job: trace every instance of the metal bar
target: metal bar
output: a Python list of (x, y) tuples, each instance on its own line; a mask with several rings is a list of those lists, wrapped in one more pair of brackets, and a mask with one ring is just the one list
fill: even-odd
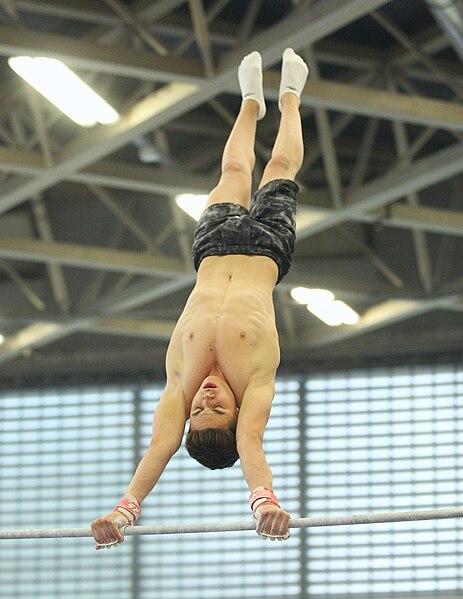
[(146, 44), (156, 52), (162, 56), (167, 56), (168, 52), (165, 46), (154, 36), (151, 33), (139, 20), (132, 15), (131, 11), (127, 9), (123, 3), (118, 0), (103, 0), (115, 13), (119, 15), (122, 20), (129, 25)]
[[(425, 291), (429, 293), (433, 291), (431, 258), (425, 232), (414, 229), (412, 233), (413, 242), (420, 280)], [(392, 122), (392, 127), (396, 150), (399, 160), (409, 151), (408, 134), (405, 125), (399, 122)], [(420, 207), (419, 197), (417, 192), (411, 192), (406, 197), (407, 205), (413, 207)], [(390, 80), (389, 85), (394, 89), (394, 84)], [(411, 162), (405, 165), (410, 166)]]
[(23, 54), (53, 58), (64, 61), (70, 68), (80, 68), (92, 71), (156, 82), (178, 80), (200, 82), (202, 78), (201, 65), (197, 60), (170, 56), (159, 56), (152, 52), (144, 50), (137, 50), (122, 46), (118, 48), (107, 46), (87, 40), (77, 39), (65, 36), (21, 29), (17, 27), (0, 25), (0, 55), (7, 56)]
[[(217, 0), (209, 9), (206, 13), (206, 22), (209, 26), (221, 12), (230, 1), (231, 0)], [(186, 51), (195, 39), (195, 34), (196, 33), (192, 32), (187, 34), (181, 42), (176, 46), (172, 52), (172, 56), (182, 56)], [(222, 43), (226, 43), (226, 40), (224, 38), (220, 37), (218, 41)], [(226, 45), (230, 45), (229, 43)], [(212, 35), (211, 38), (212, 41)]]
[[(409, 512), (399, 512), (371, 514), (291, 519), (288, 528), (305, 528), (383, 523), (400, 522), (410, 522), (426, 520), (446, 519), (463, 517), (463, 509), (457, 509), (436, 510)], [(255, 530), (256, 524), (253, 520), (245, 521), (209, 523), (124, 527), (123, 534), (129, 536), (200, 533), (217, 532), (231, 532)], [(91, 528), (64, 528), (60, 529), (0, 530), (0, 539), (62, 538), (87, 537), (92, 537)]]
[(30, 285), (26, 283), (24, 279), (14, 267), (4, 260), (0, 259), (0, 270), (4, 271), (16, 285), (29, 302), (38, 310), (42, 312), (46, 309), (46, 305), (42, 300), (32, 289)]
[[(318, 107), (338, 111), (378, 118), (386, 118), (415, 124), (452, 130), (463, 131), (463, 107), (455, 101), (451, 102), (432, 99), (420, 96), (369, 88), (328, 80), (309, 79), (304, 91), (301, 96), (301, 107)], [(276, 101), (278, 97), (280, 75), (272, 71), (266, 71), (264, 75), (264, 89), (266, 98)], [(226, 90), (236, 94), (236, 88), (229, 84)]]
[(0, 239), (0, 257), (15, 260), (27, 260), (31, 262), (48, 262), (52, 264), (59, 264), (99, 270), (103, 268), (115, 272), (123, 272), (141, 274), (151, 276), (163, 276), (175, 279), (179, 276), (187, 274), (181, 261), (177, 259), (163, 256), (152, 256), (146, 253), (118, 250), (96, 246), (84, 246), (76, 244), (53, 242), (24, 238), (6, 238)]
[[(333, 139), (330, 120), (327, 111), (322, 108), (315, 107), (314, 111), (317, 130), (321, 147), (321, 151), (326, 172), (326, 177), (327, 181), (335, 208), (341, 208), (343, 203), (343, 192), (340, 171)], [(318, 64), (314, 55), (311, 47), (308, 47), (303, 54), (315, 79), (319, 79), (319, 74)]]
[(237, 43), (242, 43), (248, 39), (249, 39), (251, 33), (254, 26), (255, 21), (261, 9), (262, 5), (262, 0), (251, 0), (248, 4), (240, 26), (237, 33)]
[[(68, 313), (71, 305), (70, 295), (62, 267), (54, 262), (47, 265), (47, 270), (54, 299), (64, 313)], [(48, 243), (54, 243), (54, 237), (49, 219), (44, 202), (41, 196), (37, 195), (32, 200), (32, 210), (37, 229), (39, 233), (41, 240)]]
[(189, 8), (197, 43), (201, 56), (206, 76), (209, 77), (213, 77), (214, 73), (214, 64), (211, 43), (206, 16), (202, 0), (188, 0)]
[(380, 119), (370, 119), (365, 128), (360, 144), (357, 158), (354, 167), (353, 167), (349, 185), (349, 191), (351, 191), (362, 184), (366, 176), (369, 162), (373, 150), (380, 123)]
[(325, 217), (318, 218), (311, 223), (301, 227), (298, 231), (298, 239), (301, 240), (349, 220), (355, 220), (354, 214), (358, 217), (370, 211), (378, 209), (410, 193), (423, 189), (443, 180), (459, 174), (463, 169), (463, 145), (456, 144), (417, 161), (407, 169), (397, 172), (391, 172), (367, 184), (347, 196), (346, 201), (347, 207), (335, 212), (326, 213)]

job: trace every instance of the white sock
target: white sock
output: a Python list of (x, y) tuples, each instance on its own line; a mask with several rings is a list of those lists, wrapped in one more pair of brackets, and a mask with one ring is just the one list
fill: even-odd
[(258, 120), (261, 120), (266, 115), (266, 107), (263, 92), (262, 63), (261, 55), (256, 50), (250, 54), (244, 57), (238, 69), (238, 75), (240, 87), (242, 93), (243, 101), (251, 99), (257, 101), (260, 107), (259, 111)]
[(291, 48), (287, 48), (283, 54), (283, 58), (279, 98), (279, 105), (280, 111), (282, 111), (281, 98), (285, 93), (292, 93), (296, 95), (300, 102), (300, 96), (305, 85), (309, 72), (308, 67), (301, 57), (294, 52)]

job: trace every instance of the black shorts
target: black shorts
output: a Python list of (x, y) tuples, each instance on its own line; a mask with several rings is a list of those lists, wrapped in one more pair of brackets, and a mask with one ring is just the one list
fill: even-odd
[(275, 261), (279, 269), (278, 284), (289, 270), (296, 241), (296, 220), (298, 185), (293, 181), (285, 179), (277, 179), (269, 182), (254, 194), (250, 210), (236, 203), (217, 203), (207, 208), (203, 213), (195, 228), (192, 252), (194, 266), (197, 272), (203, 257), (236, 254), (268, 256)]

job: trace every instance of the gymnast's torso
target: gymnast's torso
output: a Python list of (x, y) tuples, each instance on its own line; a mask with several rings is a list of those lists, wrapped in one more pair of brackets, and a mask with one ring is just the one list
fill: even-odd
[(254, 377), (275, 373), (280, 361), (280, 351), (272, 295), (278, 274), (278, 267), (272, 259), (264, 256), (228, 255), (207, 257), (203, 260), (198, 271), (197, 282), (173, 331), (166, 358), (167, 375), (180, 377), (185, 398), (186, 414), (189, 418), (191, 403), (201, 384), (214, 367), (218, 366), (233, 391), (239, 408), (245, 389)]

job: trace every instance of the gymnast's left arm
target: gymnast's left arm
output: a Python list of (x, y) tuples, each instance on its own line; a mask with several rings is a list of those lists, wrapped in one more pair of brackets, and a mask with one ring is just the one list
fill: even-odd
[(273, 491), (272, 484), (272, 473), (265, 456), (263, 449), (263, 438), (265, 427), (268, 421), (275, 389), (274, 378), (270, 378), (249, 384), (244, 394), (238, 419), (236, 434), (237, 448), (244, 477), (251, 492), (249, 502), (256, 524), (256, 532), (264, 538), (283, 540), (288, 539), (290, 535), (288, 527), (291, 515), (282, 509)]
[(97, 543), (96, 548), (109, 547), (123, 542), (123, 535), (121, 531), (124, 526), (133, 524), (141, 514), (141, 504), (157, 483), (170, 460), (180, 447), (186, 421), (185, 412), (185, 400), (180, 381), (168, 379), (166, 387), (156, 407), (153, 416), (152, 438), (149, 446), (140, 462), (123, 498), (119, 502), (112, 512), (96, 520), (91, 523), (92, 533)]

